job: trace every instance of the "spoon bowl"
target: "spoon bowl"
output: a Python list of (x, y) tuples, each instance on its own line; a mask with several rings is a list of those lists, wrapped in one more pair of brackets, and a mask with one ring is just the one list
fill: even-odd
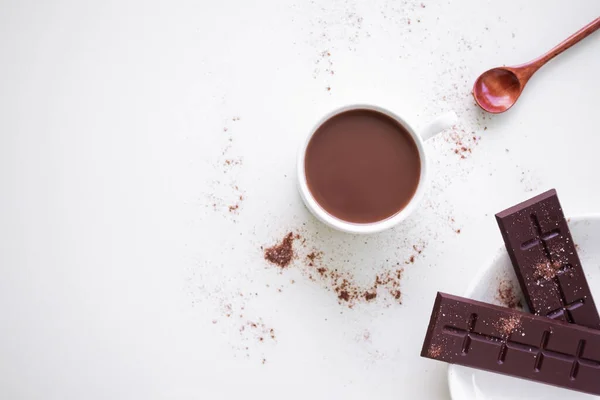
[(492, 68), (484, 73), (475, 81), (473, 89), (473, 94), (476, 101), (481, 108), (491, 113), (501, 113), (507, 110), (514, 105), (521, 93), (524, 86), (514, 72), (510, 68)]
[(541, 67), (550, 60), (600, 28), (600, 17), (596, 19), (565, 40), (542, 56), (528, 63), (513, 67), (501, 67), (490, 69), (477, 78), (473, 87), (473, 96), (478, 105), (485, 111), (496, 114), (504, 112), (513, 106), (521, 94), (526, 84), (533, 74)]

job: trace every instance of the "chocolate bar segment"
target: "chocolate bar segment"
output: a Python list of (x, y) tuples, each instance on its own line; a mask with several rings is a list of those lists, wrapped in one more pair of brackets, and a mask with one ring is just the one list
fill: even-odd
[(555, 319), (599, 329), (600, 319), (570, 232), (555, 190), (551, 190), (495, 215), (509, 255), (529, 308), (533, 313)]
[(442, 293), (438, 293), (421, 354), (421, 356), (451, 363), (498, 373), (592, 394), (600, 395), (600, 331), (507, 308)]

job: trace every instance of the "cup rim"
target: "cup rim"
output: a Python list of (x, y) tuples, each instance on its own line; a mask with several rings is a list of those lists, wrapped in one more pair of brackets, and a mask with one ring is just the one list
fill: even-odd
[[(392, 228), (404, 220), (418, 207), (425, 193), (427, 178), (427, 160), (424, 148), (424, 141), (406, 120), (388, 109), (375, 105), (358, 103), (340, 107), (326, 114), (316, 123), (300, 146), (297, 161), (297, 169), (299, 192), (306, 206), (320, 221), (333, 228), (347, 233), (364, 234), (377, 233)], [(331, 118), (343, 112), (362, 109), (379, 112), (393, 119), (399, 123), (409, 132), (417, 147), (421, 163), (419, 182), (415, 192), (407, 205), (397, 213), (383, 220), (369, 223), (354, 223), (337, 218), (325, 210), (316, 200), (309, 189), (305, 172), (305, 158), (307, 146), (315, 133), (323, 124)]]

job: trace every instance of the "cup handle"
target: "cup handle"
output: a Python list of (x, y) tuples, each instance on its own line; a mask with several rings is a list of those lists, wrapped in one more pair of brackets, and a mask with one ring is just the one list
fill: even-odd
[(428, 140), (442, 131), (451, 127), (457, 122), (458, 118), (454, 111), (451, 111), (441, 115), (434, 120), (430, 123), (420, 129), (419, 132), (423, 140)]

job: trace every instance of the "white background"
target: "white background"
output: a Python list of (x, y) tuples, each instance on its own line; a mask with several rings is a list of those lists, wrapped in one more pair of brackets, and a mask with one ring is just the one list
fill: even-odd
[[(485, 1), (477, 0), (421, 1), (285, 0), (257, 1), (4, 1), (0, 2), (0, 393), (1, 399), (449, 399), (444, 364), (418, 357), (436, 290), (463, 294), (472, 275), (487, 262), (502, 242), (492, 214), (548, 188), (557, 188), (567, 215), (600, 211), (599, 171), (600, 33), (595, 34), (539, 70), (514, 109), (495, 118), (478, 111), (469, 94), (477, 74), (496, 65), (522, 63), (541, 54), (600, 14), (600, 1)], [(335, 107), (354, 102), (371, 102), (391, 109), (418, 126), (445, 111), (456, 110), (461, 122), (429, 143), (432, 184), (422, 208), (400, 227), (372, 237), (354, 237), (326, 229), (305, 210), (295, 188), (295, 150), (315, 121)], [(308, 279), (302, 255), (284, 272), (264, 261), (260, 246), (273, 245), (289, 231), (300, 232), (309, 247), (323, 251), (323, 263), (365, 281), (412, 256), (414, 243), (425, 248), (404, 270), (401, 305), (382, 294), (371, 303), (340, 304), (325, 281)], [(455, 153), (457, 138), (472, 138), (482, 136), (463, 159)], [(273, 329), (277, 339), (260, 341), (261, 329)], [(256, 329), (239, 330), (248, 320), (263, 323)]]

